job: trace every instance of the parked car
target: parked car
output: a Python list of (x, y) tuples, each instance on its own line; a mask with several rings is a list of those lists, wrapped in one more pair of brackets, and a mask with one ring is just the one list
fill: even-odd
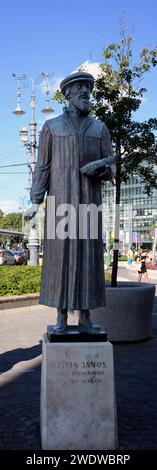
[(13, 265), (15, 264), (15, 260), (14, 255), (11, 253), (12, 252), (6, 249), (1, 249), (0, 247), (0, 265)]
[(15, 261), (15, 264), (18, 265), (27, 264), (27, 261), (24, 251), (20, 250), (16, 250), (18, 251), (13, 251), (12, 253), (14, 257)]

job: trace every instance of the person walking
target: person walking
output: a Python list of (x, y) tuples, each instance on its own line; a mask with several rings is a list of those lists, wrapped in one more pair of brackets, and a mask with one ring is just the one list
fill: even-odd
[(140, 260), (141, 264), (141, 279), (143, 274), (144, 276), (145, 283), (146, 282), (148, 282), (148, 274), (146, 264), (146, 260), (148, 256), (148, 255), (147, 251), (143, 250), (141, 254)]
[(148, 256), (148, 253), (146, 251), (142, 250), (138, 256), (137, 254), (136, 260), (135, 258), (137, 268), (138, 278), (137, 277), (138, 282), (141, 282), (142, 278), (143, 274), (144, 276), (144, 281), (147, 282), (148, 282), (148, 274), (146, 264), (146, 260)]
[(141, 272), (141, 260), (140, 255), (137, 255), (135, 259), (136, 266), (137, 272), (137, 277), (138, 275), (137, 280), (139, 282), (141, 282), (142, 273)]

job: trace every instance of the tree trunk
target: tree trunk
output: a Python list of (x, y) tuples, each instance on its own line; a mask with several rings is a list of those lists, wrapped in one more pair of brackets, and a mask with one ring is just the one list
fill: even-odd
[(118, 263), (119, 243), (119, 229), (120, 209), (120, 184), (121, 166), (121, 162), (120, 160), (117, 164), (116, 171), (116, 189), (115, 208), (115, 218), (114, 237), (113, 256), (113, 266), (112, 271), (111, 286), (113, 287), (117, 287), (117, 281)]

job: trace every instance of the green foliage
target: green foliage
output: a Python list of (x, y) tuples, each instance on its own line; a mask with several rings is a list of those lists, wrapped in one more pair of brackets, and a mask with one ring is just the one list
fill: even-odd
[(2, 216), (4, 215), (2, 210), (0, 208), (0, 217), (4, 217)]
[(40, 290), (41, 276), (41, 267), (21, 266), (0, 266), (0, 296), (4, 296), (15, 295), (30, 293), (39, 292)]
[(107, 272), (105, 272), (105, 281), (111, 281), (111, 273)]
[[(156, 166), (157, 164), (157, 145), (155, 135), (157, 128), (157, 119), (150, 118), (148, 121), (140, 122), (134, 119), (135, 112), (139, 109), (142, 102), (143, 97), (147, 91), (145, 87), (141, 86), (145, 74), (149, 72), (151, 68), (157, 66), (157, 46), (153, 49), (144, 48), (140, 53), (138, 63), (133, 63), (133, 53), (132, 44), (133, 40), (131, 36), (126, 36), (124, 30), (121, 33), (121, 38), (119, 43), (112, 43), (103, 51), (104, 62), (101, 66), (101, 73), (96, 82), (96, 86), (94, 90), (95, 103), (93, 105), (93, 111), (96, 116), (106, 123), (111, 135), (114, 153), (119, 154), (120, 159), (116, 168), (116, 204), (120, 205), (120, 189), (122, 181), (126, 182), (129, 177), (134, 174), (140, 176), (141, 180), (145, 187), (145, 191), (149, 194), (153, 188), (157, 188)], [(112, 276), (112, 286), (117, 286), (118, 252), (117, 248), (114, 252)], [(116, 237), (115, 242), (119, 241), (117, 230), (119, 226), (118, 210), (116, 213)]]
[(5, 229), (15, 230), (20, 231), (22, 230), (22, 217), (21, 213), (9, 213), (11, 214), (3, 215), (0, 214), (0, 228)]
[(59, 89), (55, 92), (54, 92), (51, 99), (53, 100), (51, 101), (57, 101), (58, 103), (66, 105), (67, 104), (67, 100), (66, 99)]
[(156, 170), (154, 166), (157, 162), (157, 147), (155, 133), (157, 130), (157, 119), (150, 118), (148, 121), (140, 122), (134, 120), (134, 113), (141, 107), (142, 99), (146, 92), (146, 88), (141, 87), (141, 81), (143, 80), (145, 73), (149, 72), (151, 68), (157, 66), (157, 46), (151, 50), (144, 48), (140, 53), (138, 62), (133, 64), (132, 36), (126, 36), (122, 31), (120, 43), (111, 43), (103, 52), (104, 62), (101, 66), (101, 73), (96, 82), (96, 86), (94, 92), (95, 101), (93, 108), (95, 115), (105, 122), (109, 129), (112, 139), (114, 152), (120, 154), (121, 160), (119, 167), (119, 180), (126, 182), (130, 175), (135, 173), (141, 177), (147, 193), (151, 192), (153, 187), (157, 188)]
[[(0, 266), (0, 296), (4, 296), (19, 295), (23, 294), (39, 292), (40, 291), (41, 277), (41, 266), (36, 267), (26, 266)], [(105, 280), (110, 282), (111, 278), (111, 274), (107, 272), (105, 275)]]
[(127, 261), (127, 256), (123, 255), (122, 254), (119, 258), (119, 261)]

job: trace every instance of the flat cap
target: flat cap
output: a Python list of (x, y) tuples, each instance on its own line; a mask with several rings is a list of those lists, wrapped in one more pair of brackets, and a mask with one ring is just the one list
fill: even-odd
[(63, 80), (62, 81), (60, 84), (60, 88), (63, 95), (65, 95), (65, 91), (67, 86), (71, 85), (76, 82), (79, 81), (87, 81), (90, 83), (91, 87), (91, 92), (94, 86), (94, 78), (91, 74), (84, 72), (77, 72), (70, 75)]

